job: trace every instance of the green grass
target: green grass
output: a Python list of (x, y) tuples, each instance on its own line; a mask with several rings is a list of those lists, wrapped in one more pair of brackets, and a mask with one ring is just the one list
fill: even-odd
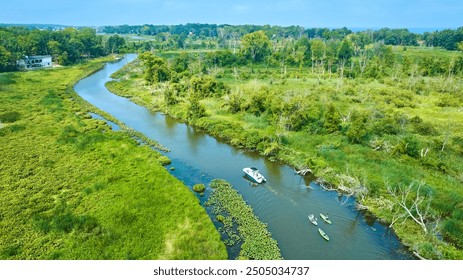
[(100, 68), (104, 59), (76, 66), (50, 70), (0, 74), (0, 114), (1, 120), (0, 134), (0, 259), (227, 259), (225, 247), (205, 210), (200, 206), (196, 197), (189, 189), (167, 172), (160, 162), (166, 161), (159, 153), (146, 146), (141, 146), (124, 131), (112, 132), (104, 122), (89, 118), (87, 112), (97, 110), (80, 99), (70, 88), (77, 80)]
[(425, 47), (407, 46), (404, 52), (404, 47), (400, 46), (394, 47), (394, 49), (400, 54), (405, 54), (409, 55), (412, 59), (417, 59), (421, 58), (425, 56), (430, 56), (438, 58), (447, 58), (451, 59), (453, 58), (457, 59), (460, 54), (461, 53), (458, 51), (449, 51), (441, 48), (435, 47), (437, 48)]

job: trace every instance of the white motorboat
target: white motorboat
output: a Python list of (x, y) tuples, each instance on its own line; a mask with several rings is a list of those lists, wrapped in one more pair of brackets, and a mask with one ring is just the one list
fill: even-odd
[(309, 214), (311, 215), (308, 215), (309, 220), (315, 225), (318, 225), (317, 219), (313, 214)]
[(265, 177), (261, 174), (260, 174), (259, 170), (255, 167), (247, 167), (242, 170), (247, 174), (245, 175), (247, 175), (256, 182), (258, 183), (262, 183), (267, 181), (266, 180)]

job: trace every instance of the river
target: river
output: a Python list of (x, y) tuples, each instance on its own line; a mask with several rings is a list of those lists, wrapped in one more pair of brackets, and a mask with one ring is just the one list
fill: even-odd
[[(167, 155), (172, 161), (173, 170), (168, 169), (171, 173), (190, 187), (197, 183), (208, 183), (216, 177), (229, 181), (252, 208), (261, 221), (267, 224), (272, 235), (278, 242), (284, 259), (318, 259), (322, 260), (335, 259), (343, 260), (358, 259), (364, 260), (411, 259), (411, 254), (400, 242), (394, 232), (367, 214), (356, 210), (353, 198), (341, 204), (337, 193), (322, 190), (310, 177), (302, 177), (295, 174), (292, 168), (254, 153), (237, 149), (218, 140), (192, 127), (188, 126), (160, 113), (154, 113), (143, 107), (135, 104), (127, 99), (113, 94), (106, 89), (105, 83), (111, 79), (110, 75), (137, 57), (133, 54), (129, 54), (119, 61), (107, 64), (103, 69), (80, 81), (74, 87), (75, 91), (85, 100), (137, 131), (158, 142), (171, 150)], [(267, 183), (255, 186), (244, 178), (242, 169), (248, 166), (257, 166), (267, 179)], [(330, 236), (330, 242), (325, 241), (319, 234), (316, 226), (310, 223), (307, 217), (311, 212), (318, 217), (319, 226)], [(321, 220), (319, 213), (328, 214), (333, 224), (329, 225)], [(205, 199), (200, 198), (202, 204)]]

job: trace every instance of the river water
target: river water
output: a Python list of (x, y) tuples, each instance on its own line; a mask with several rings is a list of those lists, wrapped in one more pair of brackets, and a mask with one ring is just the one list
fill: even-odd
[[(154, 113), (124, 98), (113, 94), (106, 89), (105, 83), (110, 80), (109, 76), (129, 62), (135, 59), (137, 55), (129, 54), (120, 61), (106, 64), (105, 68), (78, 82), (73, 88), (82, 98), (134, 129), (157, 141), (171, 150), (167, 155), (172, 161), (173, 170), (168, 170), (190, 187), (197, 183), (208, 183), (216, 177), (229, 181), (252, 208), (261, 221), (267, 224), (269, 230), (277, 241), (285, 259), (318, 259), (322, 260), (335, 259), (343, 260), (358, 259), (366, 260), (401, 259), (411, 259), (411, 255), (390, 229), (366, 214), (356, 210), (353, 198), (341, 204), (337, 193), (324, 191), (315, 183), (313, 178), (296, 175), (293, 169), (280, 163), (270, 161), (266, 158), (251, 152), (240, 150), (221, 142), (210, 136), (160, 113)], [(243, 167), (257, 166), (267, 179), (267, 183), (255, 186), (243, 177)], [(307, 216), (312, 213), (318, 217), (319, 226), (330, 236), (330, 242), (325, 241), (319, 234), (316, 226), (310, 223)], [(329, 225), (321, 220), (319, 213), (328, 214), (333, 224)]]

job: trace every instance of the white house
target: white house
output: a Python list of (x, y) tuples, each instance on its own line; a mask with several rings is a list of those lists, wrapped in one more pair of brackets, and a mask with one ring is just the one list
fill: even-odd
[(26, 70), (33, 69), (49, 67), (52, 67), (52, 56), (48, 55), (44, 55), (42, 56), (26, 56), (22, 59), (17, 61), (17, 64), (19, 68), (26, 69)]

